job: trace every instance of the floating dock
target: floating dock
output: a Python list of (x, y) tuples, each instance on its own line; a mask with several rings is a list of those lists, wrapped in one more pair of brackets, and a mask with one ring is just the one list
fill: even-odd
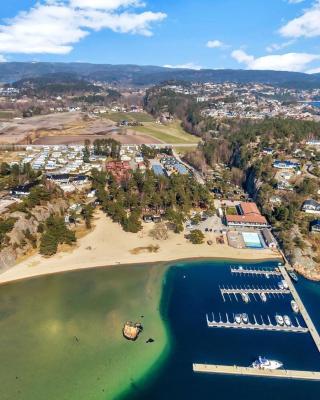
[(261, 315), (260, 317), (263, 323), (258, 323), (255, 315), (253, 315), (254, 323), (250, 322), (250, 319), (247, 324), (243, 322), (237, 323), (235, 320), (233, 315), (232, 320), (229, 320), (228, 314), (226, 314), (226, 321), (224, 322), (219, 314), (219, 321), (215, 321), (213, 313), (212, 316), (212, 321), (209, 320), (208, 314), (206, 314), (207, 326), (211, 328), (222, 328), (245, 329), (253, 330), (274, 331), (282, 332), (303, 333), (308, 333), (308, 328), (301, 326), (297, 318), (296, 317), (296, 321), (297, 325), (293, 325), (289, 326), (285, 325), (272, 324), (269, 316), (267, 316), (268, 322), (269, 323), (265, 323)]
[(246, 274), (251, 275), (255, 275), (274, 276), (281, 276), (281, 272), (277, 269), (271, 270), (262, 269), (258, 269), (239, 267), (231, 267), (231, 273)]
[(251, 287), (245, 288), (239, 287), (241, 288), (233, 288), (232, 286), (229, 288), (220, 287), (220, 291), (222, 295), (226, 294), (230, 294), (237, 295), (237, 294), (241, 295), (243, 293), (250, 295), (248, 294), (257, 294), (259, 295), (263, 293), (266, 294), (289, 294), (291, 293), (289, 289), (269, 288), (263, 288), (255, 287), (257, 288)]
[(298, 305), (302, 316), (306, 325), (307, 326), (312, 337), (319, 352), (320, 352), (320, 338), (319, 334), (308, 313), (303, 303), (300, 298), (300, 297), (293, 284), (291, 279), (288, 274), (285, 268), (286, 267), (279, 267), (279, 269), (283, 277), (286, 281), (288, 285), (292, 295), (294, 299)]
[(219, 365), (199, 364), (193, 363), (193, 372), (208, 373), (220, 374), (239, 375), (247, 376), (266, 377), (280, 378), (293, 379), (297, 379), (319, 381), (320, 379), (320, 372), (316, 371), (310, 371), (288, 370), (281, 369), (275, 370), (265, 370), (257, 369), (250, 367), (229, 366), (223, 365)]

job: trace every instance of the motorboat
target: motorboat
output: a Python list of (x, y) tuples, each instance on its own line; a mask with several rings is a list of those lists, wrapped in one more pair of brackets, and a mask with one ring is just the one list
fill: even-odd
[(278, 325), (283, 326), (284, 324), (284, 320), (282, 316), (278, 314), (277, 314), (275, 318), (276, 318), (276, 321)]
[(292, 325), (290, 317), (288, 315), (284, 315), (283, 320), (284, 318), (284, 323), (286, 326), (290, 326)]
[(298, 278), (297, 274), (293, 271), (289, 271), (288, 273), (291, 278), (294, 282), (298, 282)]
[(241, 293), (242, 300), (246, 303), (248, 303), (250, 300), (249, 295), (246, 293)]
[(297, 303), (293, 300), (291, 302), (291, 306), (292, 310), (296, 313), (299, 313), (299, 307)]
[(245, 313), (242, 314), (242, 319), (243, 323), (247, 324), (249, 322), (248, 315)]
[(238, 325), (239, 324), (242, 322), (242, 315), (240, 314), (236, 314), (235, 317), (235, 321)]
[(256, 369), (271, 370), (275, 370), (281, 368), (283, 365), (284, 364), (279, 361), (275, 360), (270, 360), (264, 357), (259, 356), (257, 360), (252, 363), (252, 367)]
[(260, 297), (262, 301), (262, 302), (266, 302), (267, 301), (267, 297), (265, 293), (263, 292), (260, 293)]

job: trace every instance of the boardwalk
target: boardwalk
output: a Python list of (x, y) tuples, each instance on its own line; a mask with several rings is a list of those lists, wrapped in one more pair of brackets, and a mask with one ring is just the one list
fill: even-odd
[(233, 319), (231, 322), (229, 319), (228, 314), (226, 314), (226, 322), (222, 321), (220, 314), (219, 321), (215, 321), (213, 313), (211, 322), (206, 314), (207, 326), (211, 328), (222, 328), (245, 329), (253, 330), (274, 331), (282, 332), (301, 333), (307, 333), (309, 328), (303, 327), (299, 324), (297, 317), (296, 320), (297, 325), (291, 325), (291, 326), (272, 324), (268, 315), (268, 323), (264, 322), (261, 316), (260, 317), (263, 322), (259, 324), (256, 319), (255, 315), (253, 315), (254, 323), (250, 322), (246, 323), (242, 322), (238, 323)]
[(256, 269), (252, 268), (236, 267), (238, 268), (231, 267), (231, 273), (235, 273), (242, 274), (247, 275), (245, 274), (251, 275), (255, 275), (274, 276), (281, 276), (281, 272), (280, 271), (275, 269), (276, 270)]
[(193, 371), (203, 373), (227, 374), (236, 375), (250, 376), (265, 377), (284, 378), (289, 379), (298, 379), (320, 381), (320, 371), (310, 371), (288, 370), (279, 369), (277, 370), (263, 370), (257, 369), (250, 367), (228, 366), (224, 365), (217, 365), (199, 364), (193, 363)]
[(305, 323), (308, 328), (311, 335), (319, 352), (320, 352), (320, 337), (303, 303), (300, 298), (300, 297), (293, 284), (285, 268), (286, 267), (279, 267), (283, 277), (286, 281), (288, 285), (292, 295), (299, 307), (301, 315), (303, 316)]

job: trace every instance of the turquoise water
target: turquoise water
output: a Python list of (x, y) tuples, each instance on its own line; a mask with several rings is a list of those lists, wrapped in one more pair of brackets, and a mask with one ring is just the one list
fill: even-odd
[[(150, 385), (138, 385), (130, 399), (140, 400), (185, 399), (219, 399), (232, 400), (236, 398), (249, 400), (258, 399), (317, 400), (320, 395), (320, 382), (227, 376), (192, 373), (192, 362), (247, 366), (260, 355), (279, 360), (284, 363), (284, 367), (289, 369), (320, 370), (320, 356), (310, 334), (219, 329), (207, 328), (205, 314), (213, 312), (230, 313), (247, 312), (250, 317), (253, 313), (257, 316), (262, 315), (265, 319), (268, 314), (273, 318), (276, 313), (293, 315), (290, 305), (291, 296), (271, 297), (266, 303), (252, 300), (249, 304), (228, 299), (224, 302), (219, 291), (219, 285), (243, 285), (247, 284), (276, 286), (279, 278), (240, 277), (230, 274), (230, 263), (218, 261), (216, 262), (196, 262), (176, 265), (168, 271), (164, 295), (164, 307), (162, 312), (171, 333), (172, 341), (171, 353), (164, 367), (160, 369)], [(300, 278), (296, 287), (318, 329), (320, 328), (320, 285)], [(274, 267), (274, 263), (253, 264), (254, 267)]]

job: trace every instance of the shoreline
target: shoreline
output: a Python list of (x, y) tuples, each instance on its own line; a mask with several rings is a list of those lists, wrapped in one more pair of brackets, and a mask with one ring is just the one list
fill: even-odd
[[(142, 232), (136, 234), (124, 232), (120, 226), (112, 221), (100, 211), (96, 214), (95, 226), (90, 232), (79, 240), (76, 246), (71, 247), (69, 251), (59, 253), (47, 259), (39, 254), (33, 255), (0, 274), (0, 285), (25, 279), (71, 271), (124, 265), (180, 262), (184, 260), (218, 259), (229, 260), (239, 260), (249, 262), (276, 260), (282, 260), (281, 254), (268, 249), (239, 249), (233, 248), (226, 244), (214, 244), (210, 246), (205, 243), (200, 245), (193, 245), (185, 239), (183, 234), (169, 233), (169, 240), (159, 241), (150, 238), (149, 233), (153, 226), (152, 224), (145, 224)], [(156, 252), (150, 252), (148, 247), (157, 245), (160, 247)], [(215, 239), (212, 234), (209, 239)], [(114, 242), (109, 238), (115, 238)]]

